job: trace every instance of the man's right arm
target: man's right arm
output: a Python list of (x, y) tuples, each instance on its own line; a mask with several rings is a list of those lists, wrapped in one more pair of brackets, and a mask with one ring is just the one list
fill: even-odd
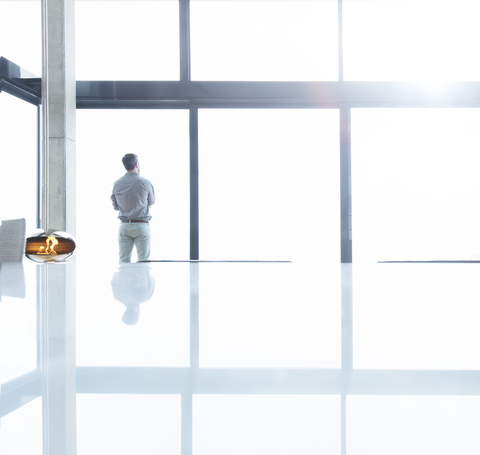
[(111, 199), (114, 210), (119, 211), (119, 207), (114, 194), (112, 194), (111, 197)]
[(155, 194), (154, 189), (152, 184), (150, 183), (148, 190), (148, 195), (147, 200), (148, 206), (152, 206), (155, 202)]

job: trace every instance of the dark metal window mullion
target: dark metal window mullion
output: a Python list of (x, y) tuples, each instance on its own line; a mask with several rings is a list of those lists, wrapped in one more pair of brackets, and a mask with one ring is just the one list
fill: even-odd
[(180, 81), (191, 81), (191, 69), (190, 46), (190, 0), (179, 0), (179, 10), (180, 52)]
[(341, 263), (352, 263), (352, 241), (351, 186), (351, 124), (350, 107), (340, 107), (340, 191), (341, 241)]
[[(198, 184), (198, 108), (190, 105), (189, 126), (190, 167), (189, 171), (190, 181), (190, 260), (199, 260), (199, 207)], [(191, 76), (190, 36), (190, 0), (179, 0), (179, 29), (180, 51), (180, 81), (191, 81)]]
[[(341, 232), (341, 263), (352, 263), (352, 236), (351, 203), (351, 127), (350, 105), (343, 104), (340, 108), (340, 188)], [(338, 10), (338, 78), (339, 82), (343, 82), (344, 77), (343, 46), (343, 0), (337, 0)]]
[(41, 184), (42, 186), (41, 177), (41, 167), (42, 161), (41, 157), (42, 139), (41, 135), (42, 127), (42, 112), (41, 105), (37, 105), (37, 155), (36, 160), (37, 164), (36, 175), (37, 173), (36, 190), (36, 228), (39, 229), (41, 228)]
[(190, 260), (199, 260), (199, 180), (198, 157), (198, 107), (190, 107), (190, 118), (189, 122), (190, 140)]
[(343, 71), (343, 0), (337, 0), (338, 10), (338, 80), (342, 82), (344, 78)]

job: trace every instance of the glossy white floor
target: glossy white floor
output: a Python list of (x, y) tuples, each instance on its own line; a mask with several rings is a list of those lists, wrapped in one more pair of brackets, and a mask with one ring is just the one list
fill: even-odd
[(296, 454), (368, 455), (402, 454), (479, 454), (480, 438), (480, 264), (384, 264), (322, 265), (283, 263), (200, 263), (174, 262), (124, 265), (38, 264), (27, 261), (20, 266), (3, 264), (1, 274), (0, 333), (0, 453), (4, 455), (67, 454), (93, 455), (166, 454), (177, 455)]

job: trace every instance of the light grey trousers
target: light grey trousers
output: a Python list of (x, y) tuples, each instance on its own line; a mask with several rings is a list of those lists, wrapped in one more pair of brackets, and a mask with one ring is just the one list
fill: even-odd
[(131, 257), (134, 245), (135, 245), (137, 253), (138, 261), (148, 260), (150, 255), (151, 232), (149, 223), (134, 222), (128, 223), (120, 222), (118, 239), (119, 245), (119, 262), (131, 262)]

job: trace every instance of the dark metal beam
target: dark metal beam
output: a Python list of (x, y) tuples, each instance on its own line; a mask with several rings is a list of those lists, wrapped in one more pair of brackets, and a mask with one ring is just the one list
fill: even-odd
[(37, 106), (41, 104), (41, 96), (40, 89), (32, 88), (32, 86), (26, 84), (36, 85), (40, 86), (40, 80), (38, 80), (38, 84), (31, 81), (22, 81), (8, 78), (0, 74), (0, 92), (8, 93), (18, 98)]
[(167, 82), (159, 81), (77, 81), (77, 108), (163, 108), (186, 108), (192, 101), (199, 107), (227, 107), (302, 108), (380, 107), (480, 107), (480, 82), (455, 82), (446, 84), (442, 87), (419, 83), (401, 82), (206, 82), (184, 81)]
[(16, 64), (5, 58), (0, 56), (0, 74), (10, 78), (16, 78), (35, 79), (39, 77), (33, 74)]
[(4, 91), (10, 94), (26, 101), (37, 106), (41, 103), (41, 79), (12, 62), (3, 57), (0, 57), (0, 92)]

